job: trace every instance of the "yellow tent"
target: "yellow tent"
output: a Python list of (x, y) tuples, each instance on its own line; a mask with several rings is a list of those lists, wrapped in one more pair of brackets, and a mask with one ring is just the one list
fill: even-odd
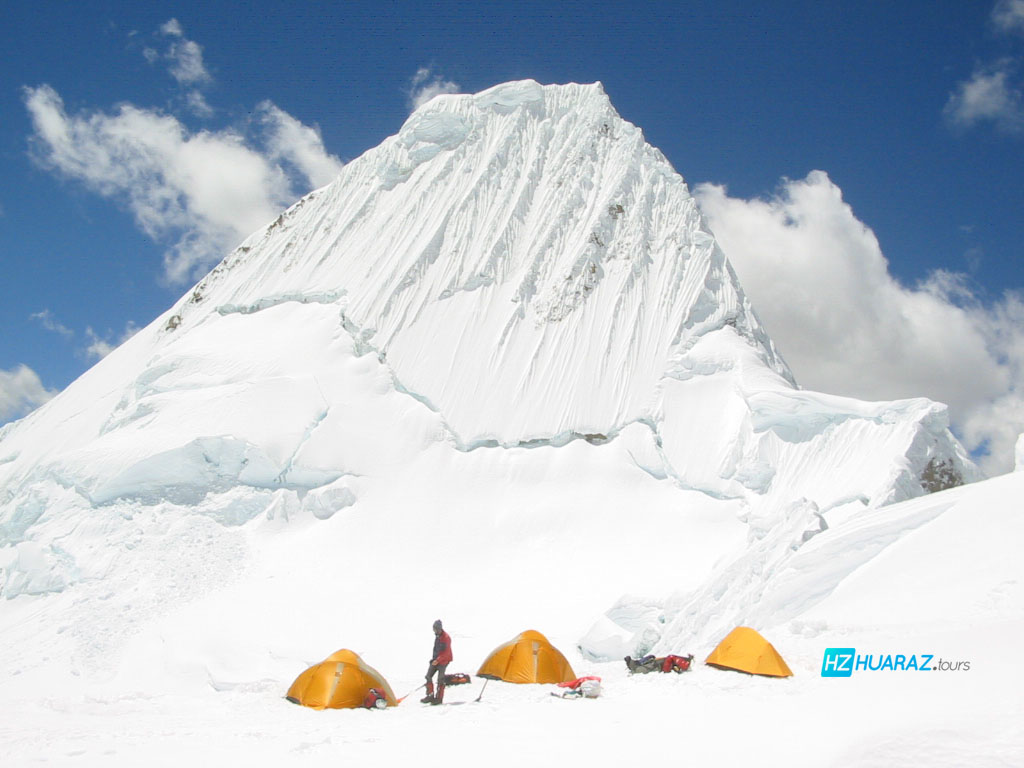
[(566, 658), (538, 631), (528, 630), (492, 651), (477, 672), (478, 676), (515, 683), (556, 683), (574, 680), (577, 677)]
[(736, 670), (754, 674), (781, 677), (787, 677), (793, 674), (781, 656), (771, 644), (755, 630), (748, 627), (737, 627), (727, 635), (707, 658), (705, 663), (719, 668)]
[(360, 708), (371, 688), (379, 688), (384, 690), (388, 706), (394, 706), (398, 703), (389, 684), (377, 671), (368, 665), (355, 653), (345, 648), (333, 654), (322, 662), (307, 669), (298, 676), (289, 689), (286, 698), (292, 702), (320, 710), (327, 708)]

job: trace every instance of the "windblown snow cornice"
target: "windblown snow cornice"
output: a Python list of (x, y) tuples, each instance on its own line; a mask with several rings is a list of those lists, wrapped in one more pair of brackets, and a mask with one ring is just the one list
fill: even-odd
[(441, 95), (415, 112), (398, 133), (345, 167), (336, 182), (306, 197), (266, 228), (248, 239), (193, 291), (171, 324), (195, 325), (218, 311), (255, 311), (284, 297), (310, 301), (337, 300), (349, 330), (390, 364), (401, 384), (436, 409), (466, 444), (490, 439), (506, 445), (571, 433), (609, 433), (652, 413), (658, 383), (675, 357), (708, 331), (731, 325), (756, 348), (765, 362), (788, 380), (792, 378), (761, 328), (681, 178), (637, 128), (616, 114), (600, 84), (543, 86), (527, 81), (504, 84), (475, 95)]

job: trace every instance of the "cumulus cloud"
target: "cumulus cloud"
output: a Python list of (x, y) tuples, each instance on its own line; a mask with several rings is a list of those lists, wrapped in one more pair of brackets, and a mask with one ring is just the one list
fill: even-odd
[[(341, 162), (326, 152), (316, 130), (307, 128), (266, 101), (257, 112), (265, 117), (255, 120), (252, 127), (260, 129), (260, 135), (250, 139), (234, 128), (193, 132), (174, 116), (124, 103), (111, 113), (96, 111), (67, 114), (60, 95), (49, 84), (22, 90), (33, 125), (32, 152), (36, 162), (125, 205), (145, 233), (159, 242), (173, 242), (164, 258), (166, 279), (178, 284), (197, 277), (247, 235), (275, 217), (279, 211), (339, 168)], [(289, 147), (288, 138), (298, 136), (298, 146)]]
[(257, 113), (266, 130), (265, 143), (271, 160), (290, 163), (316, 187), (328, 184), (341, 172), (342, 164), (337, 158), (327, 153), (318, 127), (305, 125), (270, 102), (265, 100), (259, 105)]
[(49, 390), (45, 388), (37, 374), (30, 368), (24, 365), (20, 365), (11, 370), (0, 370), (0, 424), (21, 417), (53, 398), (57, 394), (57, 390)]
[(971, 451), (989, 451), (981, 464), (990, 475), (1012, 469), (1014, 441), (1024, 427), (1024, 307), (1019, 296), (1007, 294), (994, 306), (983, 306), (962, 276), (938, 271), (916, 287), (905, 287), (892, 277), (878, 241), (843, 200), (841, 191), (823, 172), (815, 171), (802, 180), (785, 181), (774, 198), (747, 200), (730, 197), (724, 187), (705, 183), (693, 191), (756, 310), (801, 384), (807, 388), (873, 400), (926, 396), (948, 404), (953, 426)]
[(432, 72), (430, 68), (420, 67), (412, 78), (408, 92), (408, 102), (410, 110), (415, 110), (439, 94), (459, 93), (461, 89), (459, 85), (453, 81), (445, 80), (439, 75)]
[(51, 311), (48, 308), (36, 313), (30, 314), (29, 319), (37, 321), (47, 330), (57, 333), (65, 338), (73, 338), (74, 332), (59, 322)]
[(1005, 33), (1024, 33), (1024, 0), (998, 0), (992, 12), (992, 19), (998, 29)]
[(982, 122), (991, 122), (999, 129), (1008, 133), (1018, 133), (1024, 129), (1024, 95), (1012, 82), (1014, 63), (1009, 60), (1003, 60), (991, 66), (977, 68), (969, 80), (959, 83), (956, 89), (950, 96), (944, 110), (945, 117), (953, 127), (961, 129), (971, 128)]

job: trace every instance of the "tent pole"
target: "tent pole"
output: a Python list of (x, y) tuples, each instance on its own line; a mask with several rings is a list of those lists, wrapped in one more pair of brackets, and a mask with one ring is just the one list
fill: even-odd
[(491, 678), (487, 678), (478, 696), (475, 700), (475, 702), (479, 702), (481, 699), (484, 691), (490, 679)]

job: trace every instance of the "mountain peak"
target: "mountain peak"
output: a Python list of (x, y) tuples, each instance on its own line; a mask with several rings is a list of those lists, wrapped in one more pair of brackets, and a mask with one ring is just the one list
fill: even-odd
[[(925, 400), (872, 404), (801, 391), (753, 311), (682, 178), (633, 125), (618, 116), (599, 84), (547, 86), (520, 80), (475, 94), (437, 97), (410, 116), (398, 133), (345, 166), (335, 182), (308, 195), (244, 242), (162, 316), (23, 422), (0, 433), (0, 534), (17, 545), (45, 509), (87, 510), (117, 502), (207, 508), (230, 520), (268, 510), (268, 493), (327, 515), (357, 502), (359, 487), (398, 482), (424, 454), (449, 456), (451, 466), (481, 452), (513, 475), (525, 448), (591, 445), (636, 481), (694, 493), (750, 510), (781, 509), (798, 497), (821, 509), (853, 502), (876, 505), (923, 493), (926, 467), (943, 467), (943, 478), (972, 479), (973, 467), (949, 431), (944, 409)], [(25, 591), (49, 575), (25, 571), (17, 589)], [(74, 573), (74, 560), (52, 555), (60, 573)]]
[[(571, 434), (610, 434), (651, 415), (659, 380), (702, 335), (728, 325), (753, 346), (763, 363), (787, 380), (792, 378), (751, 309), (681, 177), (635, 127), (617, 115), (600, 84), (543, 86), (529, 80), (500, 85), (477, 94), (440, 96), (417, 110), (395, 135), (346, 166), (334, 184), (305, 199), (243, 245), (195, 291), (208, 298), (205, 312), (266, 306), (283, 297), (331, 296), (343, 309), (346, 326), (393, 368), (397, 379), (440, 412), (463, 445), (492, 441), (507, 446)], [(186, 326), (204, 315), (188, 300), (180, 313)]]
[(587, 84), (572, 83), (543, 85), (532, 79), (517, 80), (496, 85), (475, 94), (439, 94), (418, 108), (414, 113), (426, 110), (467, 108), (472, 107), (482, 110), (490, 109), (500, 112), (509, 112), (519, 108), (542, 110), (559, 105), (572, 104), (578, 107), (585, 105), (612, 106), (600, 81)]

